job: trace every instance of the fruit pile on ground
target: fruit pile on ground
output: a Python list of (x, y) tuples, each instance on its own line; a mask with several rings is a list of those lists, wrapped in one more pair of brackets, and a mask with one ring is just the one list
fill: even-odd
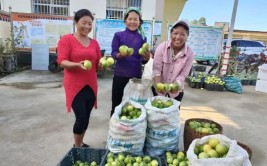
[(222, 143), (219, 139), (215, 138), (210, 138), (206, 143), (199, 145), (194, 148), (194, 152), (198, 157), (199, 159), (208, 158), (222, 158), (226, 157), (226, 156), (228, 152), (229, 148), (226, 144)]
[(157, 99), (153, 100), (151, 104), (153, 105), (151, 106), (155, 106), (154, 107), (162, 109), (163, 108), (167, 108), (173, 105), (173, 103), (171, 99), (170, 99), (165, 102), (160, 99)]
[(188, 166), (189, 164), (189, 162), (185, 155), (185, 153), (181, 151), (180, 151), (177, 153), (166, 152), (166, 161), (168, 166)]
[(88, 162), (82, 162), (81, 160), (77, 160), (73, 165), (74, 166), (98, 166), (96, 162), (94, 161), (90, 163)]
[(212, 84), (223, 85), (226, 83), (223, 81), (218, 77), (214, 75), (213, 76), (209, 76), (205, 78), (205, 83), (208, 84)]
[(107, 155), (105, 166), (158, 166), (159, 164), (157, 160), (152, 158), (148, 156), (133, 156), (129, 154), (119, 153), (117, 155), (111, 152), (110, 151)]
[(195, 131), (196, 132), (198, 132), (204, 134), (215, 134), (219, 133), (219, 130), (215, 123), (201, 122), (195, 121), (197, 120), (193, 120), (189, 122), (189, 127)]
[(121, 120), (132, 119), (136, 119), (140, 117), (138, 116), (140, 116), (142, 112), (140, 108), (135, 108), (132, 104), (128, 103), (127, 103), (122, 107), (121, 114), (119, 116)]

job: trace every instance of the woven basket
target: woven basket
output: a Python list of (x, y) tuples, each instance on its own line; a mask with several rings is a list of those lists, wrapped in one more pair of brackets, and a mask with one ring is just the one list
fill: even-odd
[(240, 142), (237, 142), (238, 145), (247, 151), (247, 152), (249, 156), (250, 161), (252, 156), (252, 151), (247, 145)]
[(219, 129), (219, 133), (215, 133), (218, 134), (222, 134), (223, 130), (222, 126), (219, 124), (211, 120), (198, 118), (191, 118), (193, 119), (189, 119), (185, 121), (184, 132), (184, 151), (187, 151), (188, 149), (190, 144), (191, 144), (193, 140), (197, 138), (201, 138), (208, 135), (213, 135), (211, 134), (205, 134), (198, 132), (197, 132), (189, 127), (189, 122), (194, 120), (195, 121), (208, 123), (212, 123), (216, 124), (217, 128)]

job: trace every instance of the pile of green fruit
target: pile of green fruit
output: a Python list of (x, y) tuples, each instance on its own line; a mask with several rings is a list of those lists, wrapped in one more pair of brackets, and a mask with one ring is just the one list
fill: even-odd
[(151, 103), (153, 107), (160, 108), (160, 109), (165, 108), (167, 108), (173, 105), (173, 101), (170, 99), (169, 99), (165, 102), (160, 99), (154, 99)]
[(199, 77), (188, 76), (187, 79), (192, 82), (201, 82), (201, 78)]
[(122, 108), (121, 112), (119, 116), (121, 120), (126, 120), (135, 119), (139, 118), (139, 117), (142, 113), (141, 108), (135, 108), (132, 104), (128, 103), (126, 103)]
[(158, 166), (159, 164), (157, 160), (152, 158), (148, 156), (133, 156), (129, 154), (119, 153), (117, 155), (111, 152), (110, 151), (107, 155), (105, 166)]
[(220, 132), (216, 124), (214, 123), (203, 122), (199, 122), (195, 120), (193, 120), (189, 122), (189, 127), (192, 129), (196, 132), (198, 132), (204, 134), (218, 134)]
[(185, 155), (185, 153), (181, 151), (180, 151), (177, 153), (166, 152), (166, 161), (168, 166), (189, 166), (189, 162)]
[(96, 162), (94, 161), (90, 162), (92, 163), (86, 162), (82, 162), (81, 160), (77, 160), (73, 165), (74, 166), (98, 166)]
[(222, 158), (226, 157), (229, 150), (229, 147), (225, 144), (221, 142), (218, 138), (210, 138), (206, 143), (196, 146), (195, 145), (194, 152), (198, 157), (199, 159), (208, 158)]
[(208, 84), (212, 84), (223, 85), (226, 83), (223, 81), (218, 77), (214, 75), (213, 76), (209, 76), (205, 78), (205, 83)]

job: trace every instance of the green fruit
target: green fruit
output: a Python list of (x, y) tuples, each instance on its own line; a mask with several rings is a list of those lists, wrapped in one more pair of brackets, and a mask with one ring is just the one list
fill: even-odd
[(151, 166), (158, 166), (158, 161), (154, 159), (151, 161)]
[(119, 51), (122, 56), (128, 55), (127, 54), (128, 47), (124, 45), (123, 45), (119, 47)]
[(89, 60), (85, 60), (83, 64), (86, 69), (90, 70), (92, 66), (92, 64)]
[(164, 84), (160, 83), (157, 83), (156, 86), (157, 91), (162, 91), (164, 88)]
[(226, 144), (222, 143), (220, 143), (216, 145), (215, 149), (220, 155), (224, 155), (228, 152), (229, 148)]
[(200, 153), (199, 148), (196, 146), (194, 149), (194, 153), (197, 155)]
[(220, 142), (220, 140), (216, 138), (211, 138), (208, 140), (208, 144), (213, 148), (215, 148), (217, 144), (221, 143)]
[(183, 161), (185, 159), (185, 155), (184, 152), (180, 151), (177, 153), (177, 158), (179, 161)]
[(169, 84), (164, 84), (164, 90), (167, 92), (171, 91), (171, 88)]
[(203, 147), (203, 151), (206, 152), (210, 150), (211, 149), (213, 148), (208, 144), (205, 144)]
[(109, 65), (107, 61), (108, 60), (105, 60), (101, 62), (102, 69), (103, 68), (107, 68)]
[(113, 65), (114, 63), (114, 59), (112, 57), (108, 57), (110, 58), (106, 58), (108, 59), (106, 60), (108, 64), (109, 65)]
[(201, 152), (198, 156), (199, 159), (205, 158), (209, 158), (209, 155), (205, 152)]
[(133, 48), (129, 48), (127, 49), (127, 53), (129, 56), (133, 55), (134, 51), (134, 49)]
[(142, 48), (146, 49), (144, 50), (149, 50), (149, 44), (148, 43), (144, 43), (142, 46)]
[(212, 158), (218, 158), (219, 156), (219, 155), (216, 150), (212, 149), (211, 149), (207, 151), (207, 154)]
[(132, 105), (128, 105), (127, 107), (127, 111), (133, 111), (134, 109), (134, 107)]
[(145, 49), (141, 47), (138, 52), (141, 56), (144, 56), (145, 54)]

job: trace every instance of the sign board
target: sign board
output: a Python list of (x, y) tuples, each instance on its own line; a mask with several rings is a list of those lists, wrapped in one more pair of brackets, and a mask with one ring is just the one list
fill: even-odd
[(32, 44), (32, 70), (48, 70), (49, 60), (49, 45), (47, 44)]
[[(187, 43), (193, 51), (195, 55), (195, 60), (203, 61), (210, 60), (218, 60), (218, 58), (221, 53), (222, 44), (223, 40), (223, 28), (204, 26), (190, 26), (189, 36), (187, 40)], [(168, 30), (168, 39), (170, 39), (170, 36), (169, 36), (172, 25), (169, 25)]]
[(45, 15), (29, 13), (12, 13), (13, 24), (14, 38), (15, 47), (20, 50), (30, 50), (32, 44), (48, 44), (49, 48), (53, 51), (55, 51), (56, 46), (57, 48), (57, 43), (62, 35), (70, 33), (74, 32), (73, 31), (73, 17), (61, 16)]
[(161, 34), (161, 30), (162, 22), (160, 21), (155, 21), (154, 26), (154, 34), (152, 35), (156, 36), (160, 36)]
[(221, 52), (223, 37), (223, 29), (221, 28), (213, 27), (197, 26), (199, 27), (192, 26), (191, 25), (189, 34), (190, 34), (188, 38), (187, 43), (195, 53), (195, 60), (217, 60)]
[[(124, 23), (123, 20), (119, 20), (103, 19), (98, 19), (97, 18), (95, 28), (96, 26), (96, 40), (97, 40), (99, 44), (101, 49), (105, 49), (106, 50), (105, 53), (107, 54), (111, 54), (111, 45), (113, 37), (116, 32), (125, 30), (125, 28), (126, 28)], [(152, 25), (151, 21), (144, 21), (144, 24), (143, 22), (142, 27), (144, 31), (147, 38), (147, 42), (151, 44), (152, 29)]]

